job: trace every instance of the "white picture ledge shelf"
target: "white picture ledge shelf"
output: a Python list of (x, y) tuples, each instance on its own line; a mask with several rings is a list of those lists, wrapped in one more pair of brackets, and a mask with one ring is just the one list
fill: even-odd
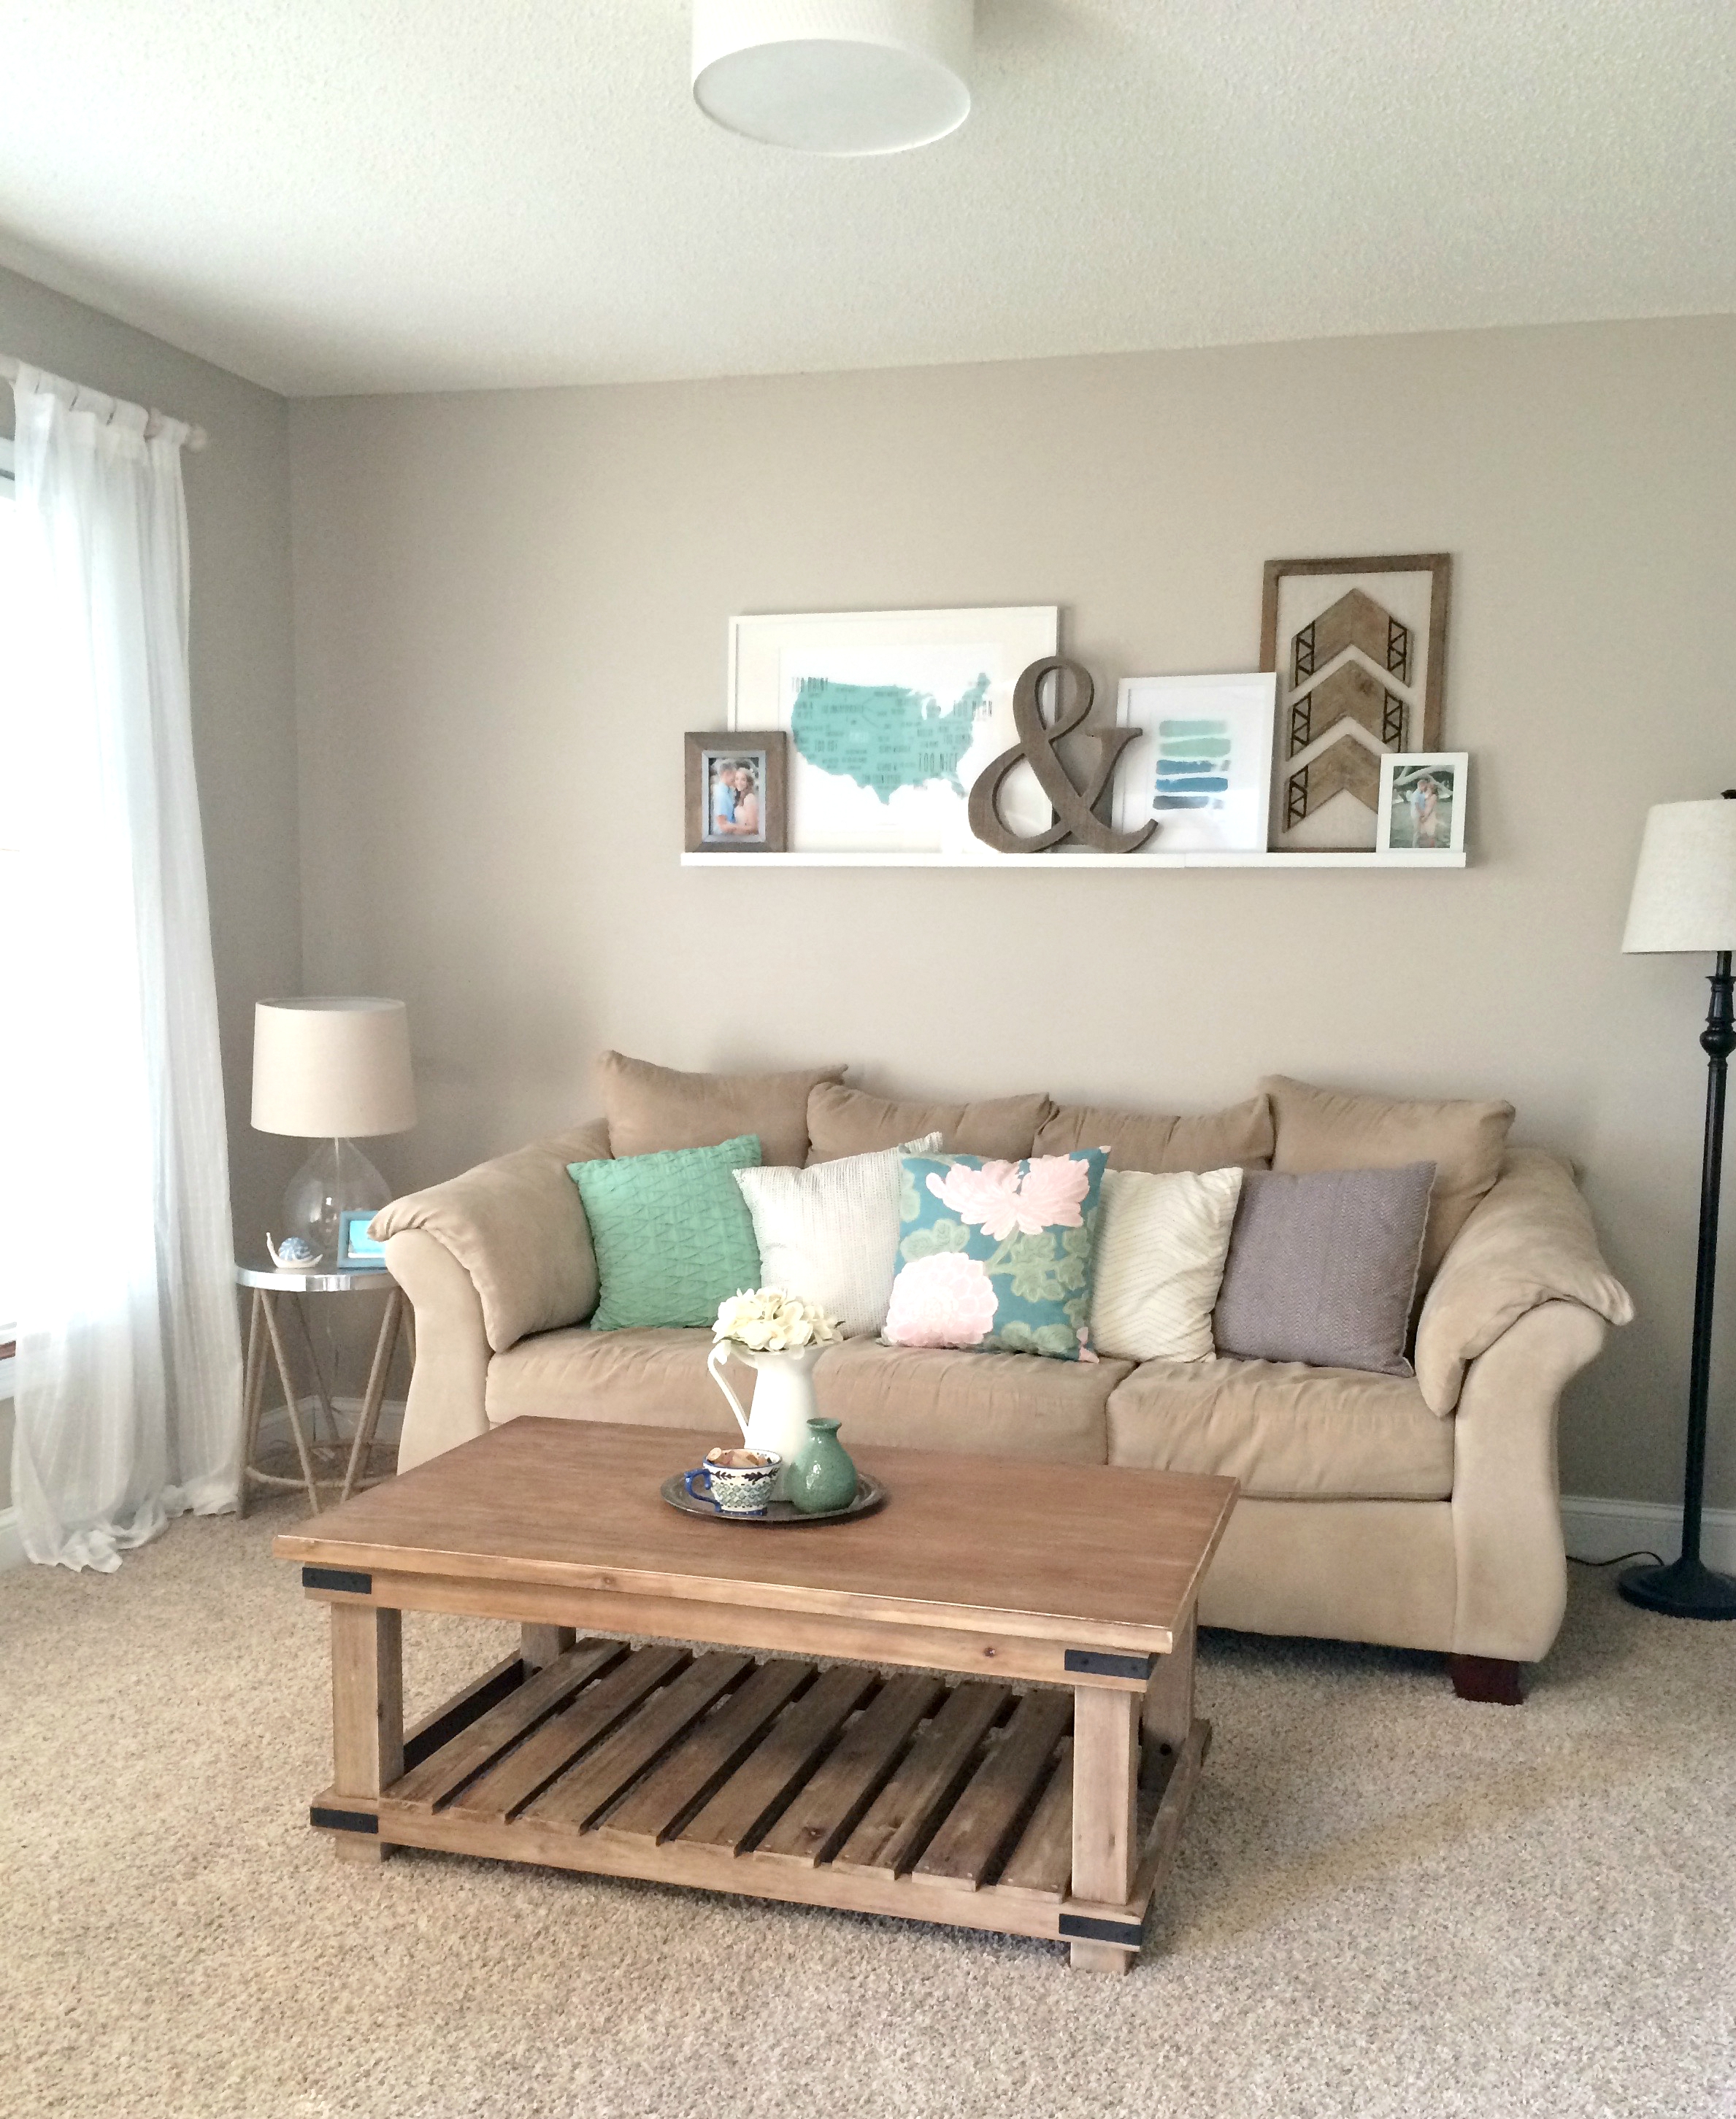
[(1390, 855), (1367, 851), (1271, 853), (1193, 852), (1152, 855), (1063, 852), (969, 857), (921, 852), (683, 853), (682, 866), (708, 868), (944, 868), (972, 871), (1014, 869), (1049, 871), (1117, 869), (1131, 873), (1157, 869), (1251, 868), (1274, 869), (1378, 869), (1390, 873), (1433, 869), (1464, 869), (1468, 860), (1465, 853), (1440, 851)]

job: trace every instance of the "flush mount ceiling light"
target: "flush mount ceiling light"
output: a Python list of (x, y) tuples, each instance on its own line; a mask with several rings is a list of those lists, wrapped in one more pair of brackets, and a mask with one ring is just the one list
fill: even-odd
[(693, 0), (693, 93), (702, 111), (725, 128), (756, 141), (817, 154), (855, 155), (891, 153), (935, 141), (961, 126), (971, 109), (967, 72), (972, 45), (973, 0)]

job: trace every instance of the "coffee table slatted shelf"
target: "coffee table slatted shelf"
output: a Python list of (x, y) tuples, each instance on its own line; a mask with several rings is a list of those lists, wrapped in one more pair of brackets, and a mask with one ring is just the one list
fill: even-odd
[(1128, 1903), (1088, 1907), (1073, 1899), (1072, 1695), (1066, 1691), (806, 1661), (584, 1639), (539, 1669), (511, 1657), (406, 1734), (404, 1772), (372, 1801), (328, 1790), (314, 1801), (313, 1821), (336, 1831), (373, 1833), (392, 1844), (507, 1859), (1061, 1940), (1064, 1914), (1137, 1929), (1169, 1866), (1209, 1739), (1209, 1724), (1196, 1718), (1181, 1751), (1153, 1750), (1142, 1774), (1141, 1852)]

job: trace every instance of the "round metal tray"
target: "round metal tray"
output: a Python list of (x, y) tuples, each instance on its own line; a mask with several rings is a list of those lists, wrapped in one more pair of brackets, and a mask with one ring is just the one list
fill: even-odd
[(843, 1508), (819, 1513), (803, 1513), (787, 1500), (773, 1500), (763, 1515), (729, 1514), (713, 1502), (689, 1495), (685, 1490), (684, 1473), (676, 1473), (661, 1484), (660, 1493), (665, 1501), (684, 1514), (749, 1526), (818, 1524), (845, 1520), (866, 1514), (879, 1508), (888, 1496), (885, 1485), (866, 1473), (859, 1472), (857, 1492), (852, 1502)]

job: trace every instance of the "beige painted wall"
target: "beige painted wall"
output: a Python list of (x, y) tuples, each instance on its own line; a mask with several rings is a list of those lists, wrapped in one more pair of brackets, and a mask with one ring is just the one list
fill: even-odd
[[(0, 350), (118, 396), (152, 405), (207, 428), (211, 445), (184, 457), (191, 559), (190, 653), (194, 742), (202, 817), (221, 1032), (236, 1228), (244, 1240), (259, 1229), (295, 1163), (295, 1147), (253, 1134), (248, 1125), (252, 1004), (260, 995), (300, 989), (300, 915), (290, 580), (287, 406), (273, 394), (14, 273), (0, 269)], [(12, 432), (12, 391), (0, 389), (0, 431)]]
[[(426, 1182), (592, 1108), (588, 1057), (608, 1043), (685, 1068), (847, 1057), (871, 1085), (1093, 1096), (1167, 1111), (1241, 1097), (1266, 1069), (1400, 1092), (1511, 1096), (1521, 1137), (1575, 1157), (1642, 1318), (1576, 1391), (1563, 1443), (1570, 1489), (1664, 1500), (1677, 1487), (1701, 1089), (1702, 964), (1617, 953), (1630, 867), (1645, 804), (1736, 785), (1729, 644), (1736, 616), (1736, 322), (1723, 320), (1325, 343), (920, 371), (562, 392), (299, 403), (291, 410), (306, 967), (311, 987), (402, 994), (410, 1003), (426, 1115), (381, 1159), (400, 1183)], [(1059, 601), (1068, 644), (1112, 690), (1121, 674), (1247, 668), (1256, 656), (1261, 562), (1271, 556), (1440, 548), (1457, 557), (1447, 702), (1449, 742), (1474, 752), (1473, 866), (1462, 874), (682, 871), (680, 733), (722, 721), (726, 620), (736, 611)], [(1736, 1300), (1726, 1305), (1714, 1499), (1736, 1501)]]

